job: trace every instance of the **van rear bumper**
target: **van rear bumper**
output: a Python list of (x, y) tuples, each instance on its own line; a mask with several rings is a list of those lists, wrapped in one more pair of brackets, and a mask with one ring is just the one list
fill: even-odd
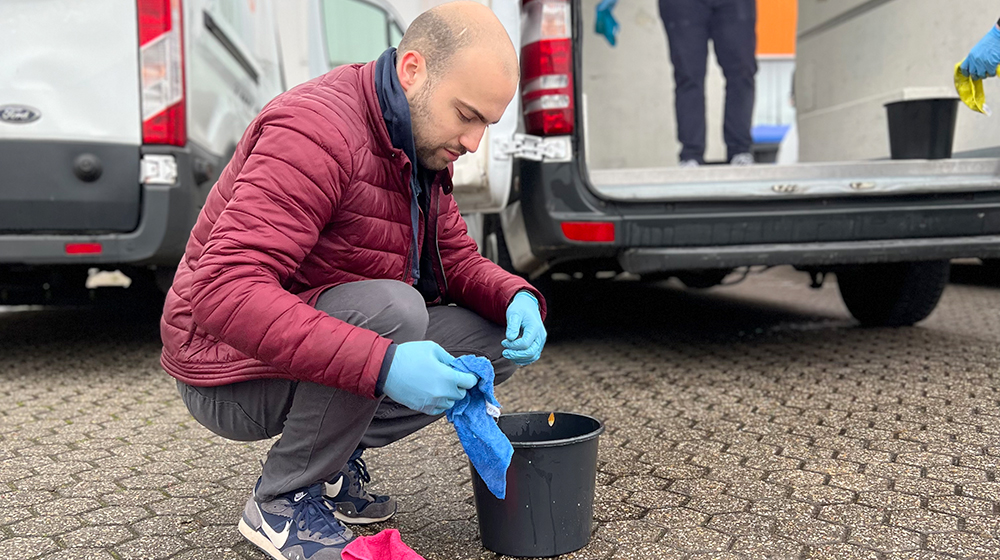
[[(178, 168), (178, 179), (175, 185), (142, 185), (140, 215), (137, 227), (131, 232), (90, 234), (22, 233), (0, 235), (0, 264), (57, 265), (102, 263), (176, 265), (182, 255), (191, 229), (203, 198), (198, 191), (209, 189), (211, 185), (196, 186), (192, 166), (192, 158), (190, 148), (142, 147), (142, 154), (174, 155)], [(100, 244), (100, 253), (67, 254), (66, 245), (78, 243)]]
[(970, 257), (983, 258), (1000, 258), (1000, 235), (944, 238), (788, 244), (727, 246), (712, 246), (693, 248), (642, 248), (628, 249), (619, 254), (618, 260), (624, 271), (642, 275), (655, 272), (700, 269), (725, 269), (746, 266), (765, 265), (774, 266), (787, 264), (816, 267), (837, 265), (935, 260)]
[[(527, 240), (534, 257), (552, 266), (586, 260), (615, 261), (624, 270), (638, 274), (671, 271), (761, 265), (832, 266), (846, 264), (932, 260), (955, 258), (1000, 258), (1000, 191), (929, 193), (890, 196), (836, 197), (782, 201), (619, 202), (599, 198), (589, 187), (576, 162), (520, 162), (520, 200)], [(604, 222), (614, 224), (614, 242), (601, 243), (574, 241), (561, 231), (561, 222)]]

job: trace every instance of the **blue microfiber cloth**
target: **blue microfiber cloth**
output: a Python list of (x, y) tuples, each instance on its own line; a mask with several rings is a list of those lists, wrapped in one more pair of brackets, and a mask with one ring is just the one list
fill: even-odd
[(460, 371), (474, 374), (480, 379), (476, 387), (468, 390), (466, 396), (447, 411), (446, 417), (454, 426), (460, 441), (473, 466), (492, 493), (499, 499), (504, 499), (506, 490), (506, 475), (513, 453), (513, 446), (497, 425), (495, 420), (500, 414), (500, 406), (494, 395), (494, 371), (491, 363), (487, 358), (471, 355), (466, 355), (457, 358), (451, 365)]

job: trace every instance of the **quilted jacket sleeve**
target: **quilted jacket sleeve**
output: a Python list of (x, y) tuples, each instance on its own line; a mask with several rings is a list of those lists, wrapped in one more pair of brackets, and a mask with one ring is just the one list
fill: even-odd
[(441, 197), (442, 210), (439, 219), (438, 231), (441, 256), (448, 287), (448, 299), (485, 317), (500, 325), (506, 325), (506, 309), (516, 293), (522, 290), (530, 291), (539, 300), (543, 321), (546, 315), (546, 303), (540, 292), (524, 279), (508, 272), (479, 253), (474, 241), (468, 236), (466, 225), (452, 196), (446, 195)]
[[(367, 329), (356, 327), (316, 310), (283, 287), (315, 244), (336, 208), (343, 187), (348, 186), (352, 169), (345, 142), (341, 137), (329, 138), (330, 123), (313, 124), (322, 119), (313, 111), (279, 106), (257, 121), (258, 132), (234, 184), (234, 193), (217, 219), (194, 271), (191, 300), (194, 321), (203, 329), (243, 353), (288, 373), (294, 378), (336, 387), (373, 399), (376, 381), (390, 341)], [(323, 125), (327, 125), (325, 138), (318, 135)]]

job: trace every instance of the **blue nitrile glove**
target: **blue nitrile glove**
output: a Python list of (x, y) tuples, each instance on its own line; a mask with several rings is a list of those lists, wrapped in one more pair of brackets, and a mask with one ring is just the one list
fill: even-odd
[(996, 76), (998, 65), (1000, 65), (1000, 29), (995, 25), (972, 49), (960, 67), (961, 73), (976, 80), (980, 80), (989, 77)]
[(547, 334), (540, 315), (540, 307), (538, 301), (532, 294), (523, 291), (517, 293), (509, 305), (506, 312), (507, 327), (506, 332), (506, 339), (501, 342), (504, 347), (503, 356), (521, 366), (525, 366), (538, 360), (547, 338)]
[(466, 390), (477, 385), (478, 379), (475, 375), (459, 371), (450, 366), (456, 359), (436, 343), (431, 341), (413, 341), (398, 345), (384, 383), (383, 390), (384, 394), (393, 400), (413, 410), (432, 415), (442, 414), (466, 396)]
[(595, 32), (599, 34), (603, 34), (612, 47), (616, 45), (616, 39), (619, 29), (619, 25), (612, 14), (612, 10), (617, 3), (617, 0), (601, 0), (596, 9), (596, 15)]

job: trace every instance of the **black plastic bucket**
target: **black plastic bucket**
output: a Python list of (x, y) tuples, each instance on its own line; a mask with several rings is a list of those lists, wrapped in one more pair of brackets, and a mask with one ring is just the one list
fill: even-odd
[(901, 101), (886, 104), (890, 142), (891, 159), (943, 159), (951, 157), (959, 100), (954, 98), (939, 98)]
[(548, 412), (504, 414), (498, 420), (499, 429), (511, 440), (514, 452), (507, 474), (506, 499), (500, 501), (489, 490), (472, 467), (473, 487), (482, 542), (487, 549), (503, 555), (525, 557), (550, 557), (578, 550), (588, 544), (591, 534), (597, 463), (598, 437), (604, 430), (603, 424), (591, 416), (559, 412), (551, 413), (553, 421), (550, 426)]

